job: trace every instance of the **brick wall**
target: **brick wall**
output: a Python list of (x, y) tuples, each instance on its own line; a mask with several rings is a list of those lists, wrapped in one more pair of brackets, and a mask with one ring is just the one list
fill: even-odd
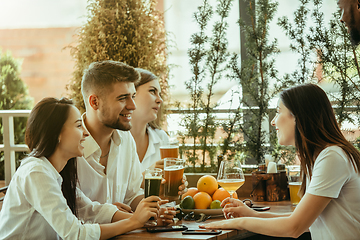
[(23, 59), (21, 77), (28, 87), (30, 95), (34, 98), (35, 103), (48, 96), (58, 97), (66, 96), (66, 85), (69, 81), (73, 72), (74, 62), (71, 57), (69, 48), (63, 49), (76, 41), (75, 32), (77, 28), (72, 27), (70, 28), (46, 28), (24, 29), (0, 29), (0, 48), (4, 51), (11, 50), (13, 57)]

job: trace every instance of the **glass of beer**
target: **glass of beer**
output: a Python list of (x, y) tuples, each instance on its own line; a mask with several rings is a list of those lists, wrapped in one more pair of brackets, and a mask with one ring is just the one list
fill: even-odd
[(163, 174), (163, 170), (159, 168), (156, 168), (152, 169), (146, 169), (145, 172), (145, 198), (149, 197), (150, 196), (159, 196), (160, 191), (160, 187)]
[(185, 160), (177, 158), (165, 158), (164, 161), (164, 166), (165, 178), (166, 182), (164, 185), (164, 196), (170, 200), (178, 198), (179, 194), (178, 196), (179, 187), (182, 183), (183, 176), (185, 165)]
[(232, 160), (223, 160), (220, 165), (218, 172), (217, 181), (218, 184), (227, 191), (229, 192), (231, 198), (232, 196), (233, 198), (233, 193), (245, 183), (245, 179), (240, 162), (237, 158)]
[(161, 159), (170, 158), (178, 158), (179, 152), (179, 142), (175, 139), (173, 139), (166, 143), (162, 143), (160, 147), (160, 151)]
[(298, 194), (300, 187), (302, 183), (300, 177), (300, 169), (289, 170), (289, 177), (288, 175), (289, 184), (290, 200), (292, 204), (292, 205), (296, 206), (300, 201), (301, 199)]

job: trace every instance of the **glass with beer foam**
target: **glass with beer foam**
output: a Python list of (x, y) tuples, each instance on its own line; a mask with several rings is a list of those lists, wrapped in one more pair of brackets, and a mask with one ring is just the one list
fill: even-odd
[(146, 169), (145, 172), (145, 190), (144, 188), (145, 194), (145, 198), (149, 197), (150, 196), (159, 196), (160, 191), (160, 187), (163, 174), (163, 170), (159, 168), (155, 168), (153, 169)]
[(289, 180), (289, 186), (290, 200), (292, 204), (292, 205), (296, 206), (300, 201), (301, 199), (298, 193), (300, 189), (300, 187), (302, 183), (300, 177), (300, 169), (289, 170), (288, 182)]
[(178, 158), (179, 152), (179, 142), (175, 139), (173, 139), (166, 143), (162, 143), (160, 147), (160, 151), (161, 159), (170, 158)]
[(182, 183), (183, 176), (185, 165), (185, 160), (177, 158), (165, 158), (164, 161), (164, 173), (166, 182), (164, 185), (164, 194), (166, 198), (173, 199), (177, 198), (178, 196), (179, 187)]

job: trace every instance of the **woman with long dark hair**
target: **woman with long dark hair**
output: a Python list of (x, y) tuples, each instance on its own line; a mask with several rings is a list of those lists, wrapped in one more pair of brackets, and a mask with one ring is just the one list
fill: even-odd
[(45, 98), (37, 104), (31, 112), (28, 121), (25, 136), (25, 140), (30, 150), (29, 156), (21, 161), (21, 165), (17, 170), (12, 179), (8, 188), (0, 214), (0, 239), (106, 239), (140, 227), (151, 217), (157, 217), (160, 199), (155, 196), (150, 197), (141, 201), (134, 214), (130, 214), (118, 211), (116, 206), (109, 204), (100, 204), (96, 202), (91, 202), (77, 187), (77, 171), (75, 158), (83, 155), (83, 148), (82, 144), (88, 135), (87, 131), (83, 128), (79, 110), (74, 106), (70, 100), (65, 99)]
[(233, 199), (226, 199), (222, 202), (223, 206), (228, 203), (224, 209), (224, 215), (228, 218), (233, 217), (237, 218), (201, 226), (206, 228), (221, 229), (243, 229), (262, 234), (283, 237), (297, 237), (309, 229), (313, 239), (360, 239), (360, 153), (352, 144), (347, 141), (341, 132), (336, 120), (331, 104), (324, 91), (315, 84), (306, 84), (287, 89), (281, 93), (276, 115), (272, 121), (272, 125), (276, 127), (277, 135), (279, 144), (295, 146), (301, 163), (302, 186), (299, 193), (303, 198), (292, 213), (286, 214), (278, 214), (267, 212), (259, 213), (249, 208), (240, 201)]

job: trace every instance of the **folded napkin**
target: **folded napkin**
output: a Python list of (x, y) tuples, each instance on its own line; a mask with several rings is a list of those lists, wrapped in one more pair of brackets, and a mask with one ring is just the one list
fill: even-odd
[(267, 173), (277, 173), (277, 166), (275, 162), (269, 162), (267, 169)]

